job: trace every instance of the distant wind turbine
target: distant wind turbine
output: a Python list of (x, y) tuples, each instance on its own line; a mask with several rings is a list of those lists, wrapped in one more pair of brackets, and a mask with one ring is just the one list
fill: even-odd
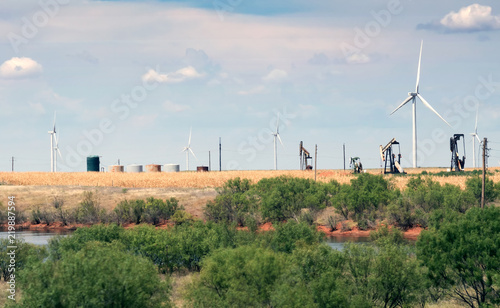
[(478, 117), (478, 113), (479, 105), (477, 107), (476, 114), (476, 118), (474, 132), (470, 134), (472, 138), (473, 146), (473, 168), (476, 168), (476, 163), (475, 146), (475, 140), (477, 139), (479, 143), (480, 144), (481, 144), (481, 140), (478, 135), (477, 132)]
[(58, 146), (58, 139), (56, 129), (56, 111), (54, 114), (54, 118), (53, 127), (52, 131), (49, 131), (50, 137), (51, 158), (51, 172), (56, 172), (57, 170), (57, 155), (59, 155), (62, 159), (62, 156)]
[(280, 137), (279, 132), (279, 112), (278, 114), (277, 121), (276, 132), (272, 134), (274, 137), (274, 169), (277, 170), (277, 138), (283, 147), (283, 143)]
[(189, 151), (193, 155), (195, 159), (197, 159), (195, 155), (190, 146), (191, 140), (192, 127), (191, 129), (190, 127), (190, 132), (188, 141), (188, 145), (182, 150), (182, 152), (186, 152), (186, 171), (189, 171)]
[(417, 78), (415, 92), (409, 92), (408, 95), (409, 95), (395, 110), (391, 112), (391, 115), (395, 113), (399, 109), (410, 101), (412, 101), (413, 128), (413, 168), (417, 168), (417, 138), (416, 115), (416, 98), (418, 97), (423, 104), (433, 112), (442, 120), (451, 127), (451, 126), (427, 101), (420, 95), (419, 90), (419, 86), (421, 63), (422, 52), (423, 44), (422, 40), (421, 44), (417, 75)]

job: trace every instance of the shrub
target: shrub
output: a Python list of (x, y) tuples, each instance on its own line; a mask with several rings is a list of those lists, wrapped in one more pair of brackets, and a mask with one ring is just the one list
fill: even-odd
[(477, 208), (472, 208), (463, 215), (456, 214), (449, 216), (441, 212), (441, 222), (436, 224), (428, 231), (423, 231), (417, 242), (417, 256), (429, 270), (429, 277), (435, 287), (450, 291), (452, 296), (472, 307), (493, 306), (500, 303), (500, 295), (498, 291), (498, 279), (495, 283), (495, 276), (499, 275), (500, 261), (498, 257), (500, 253), (500, 208), (491, 206), (483, 209)]
[(194, 220), (194, 219), (192, 215), (183, 210), (177, 210), (172, 217), (172, 221), (173, 221), (175, 225), (180, 225), (193, 222)]
[(103, 221), (105, 218), (105, 214), (106, 214), (105, 210), (100, 208), (100, 205), (98, 195), (94, 193), (86, 190), (83, 194), (83, 198), (75, 212), (75, 217), (77, 222), (81, 223), (94, 224)]
[(205, 210), (205, 216), (210, 220), (216, 222), (225, 222), (230, 223), (235, 222), (242, 226), (245, 224), (245, 218), (249, 213), (253, 213), (255, 209), (255, 202), (248, 193), (251, 187), (251, 182), (247, 179), (234, 178), (227, 181), (222, 188), (218, 190), (218, 194), (213, 202), (207, 203)]
[(73, 254), (67, 254), (60, 260), (50, 260), (25, 269), (21, 273), (22, 306), (27, 307), (149, 307), (171, 306), (168, 298), (170, 288), (168, 279), (163, 283), (158, 275), (154, 265), (148, 260), (138, 256), (131, 255), (123, 251), (121, 246), (93, 242), (87, 244), (79, 251)]
[[(482, 178), (479, 176), (475, 176), (467, 179), (466, 182), (466, 189), (473, 195), (477, 205), (479, 205), (481, 201), (482, 189)], [(499, 195), (499, 191), (495, 187), (495, 183), (486, 176), (485, 187), (485, 203), (489, 203), (495, 201)]]
[(151, 197), (146, 200), (141, 220), (143, 222), (151, 223), (155, 225), (159, 224), (161, 221), (169, 219), (179, 208), (178, 204), (178, 200), (174, 198), (167, 199), (166, 202), (162, 200)]

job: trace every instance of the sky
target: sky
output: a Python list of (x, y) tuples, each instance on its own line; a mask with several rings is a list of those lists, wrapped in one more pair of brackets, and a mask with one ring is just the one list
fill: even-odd
[(268, 170), (274, 168), (273, 135), (278, 124), (282, 145), (278, 143), (278, 169), (299, 169), (299, 142), (312, 154), (317, 143), (318, 169), (342, 169), (344, 165), (342, 147), (346, 146), (346, 168), (350, 156), (360, 157), (365, 168), (379, 168), (382, 164), (378, 148), (394, 138), (399, 141), (403, 167), (412, 167), (412, 103), (389, 115), (415, 88), (420, 47), (423, 42), (419, 93), (452, 127), (417, 100), (418, 167), (449, 167), (451, 158), (449, 139), (454, 134), (465, 134), (466, 167), (473, 167), (473, 145), (471, 135), (478, 115), (477, 133), (480, 138), (488, 138), (490, 151), (489, 166), (500, 166), (500, 5), (494, 0), (476, 2), (457, 0), (430, 1), (392, 0), (349, 1), (289, 0), (131, 1), (55, 0), (3, 0), (0, 5), (0, 120), (4, 132), (0, 136), (0, 171), (11, 171), (14, 156), (14, 171), (50, 171), (50, 143), (55, 113), (58, 144), (61, 156), (57, 160), (58, 171), (71, 172), (86, 171), (86, 156), (99, 155), (103, 167), (118, 164), (180, 164), (182, 170), (186, 169), (185, 151), (191, 130), (191, 148), (197, 157), (189, 156), (189, 169), (209, 164), (209, 151), (213, 170), (219, 167), (219, 137), (222, 141), (222, 170)]

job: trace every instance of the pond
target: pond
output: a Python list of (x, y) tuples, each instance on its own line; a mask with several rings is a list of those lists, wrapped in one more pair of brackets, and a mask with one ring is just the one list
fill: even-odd
[[(74, 231), (16, 231), (16, 239), (22, 238), (25, 242), (30, 243), (37, 245), (47, 245), (50, 239), (58, 235), (67, 235), (72, 233)], [(356, 243), (368, 242), (370, 241), (369, 237), (357, 237), (342, 236), (338, 237), (329, 237), (325, 239), (328, 245), (337, 250), (342, 250), (345, 242), (358, 242)], [(8, 232), (0, 232), (0, 239), (8, 238)]]
[[(38, 245), (47, 245), (50, 239), (58, 235), (65, 235), (70, 234), (74, 231), (28, 231), (24, 230), (15, 232), (16, 240), (23, 239), (27, 243)], [(0, 234), (0, 239), (8, 238), (8, 232), (2, 231)]]
[(364, 243), (369, 242), (371, 241), (369, 237), (364, 237), (344, 236), (337, 236), (335, 237), (329, 237), (325, 238), (326, 243), (332, 248), (337, 250), (342, 251), (345, 243), (347, 242)]

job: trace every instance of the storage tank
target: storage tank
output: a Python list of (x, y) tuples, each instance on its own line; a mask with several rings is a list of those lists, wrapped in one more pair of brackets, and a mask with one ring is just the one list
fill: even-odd
[(165, 164), (163, 168), (164, 172), (179, 172), (180, 170), (180, 165), (176, 164)]
[(153, 164), (149, 164), (151, 165), (146, 165), (146, 172), (161, 172), (161, 165)]
[(207, 166), (198, 166), (197, 168), (197, 172), (207, 172), (209, 171)]
[(127, 168), (127, 172), (132, 173), (138, 173), (143, 172), (143, 167), (142, 165), (132, 164), (133, 165), (128, 165)]
[(100, 170), (100, 160), (99, 156), (88, 156), (87, 159), (87, 172), (99, 172)]
[(124, 172), (124, 166), (120, 165), (111, 165), (110, 167), (109, 165), (108, 171), (111, 172)]

